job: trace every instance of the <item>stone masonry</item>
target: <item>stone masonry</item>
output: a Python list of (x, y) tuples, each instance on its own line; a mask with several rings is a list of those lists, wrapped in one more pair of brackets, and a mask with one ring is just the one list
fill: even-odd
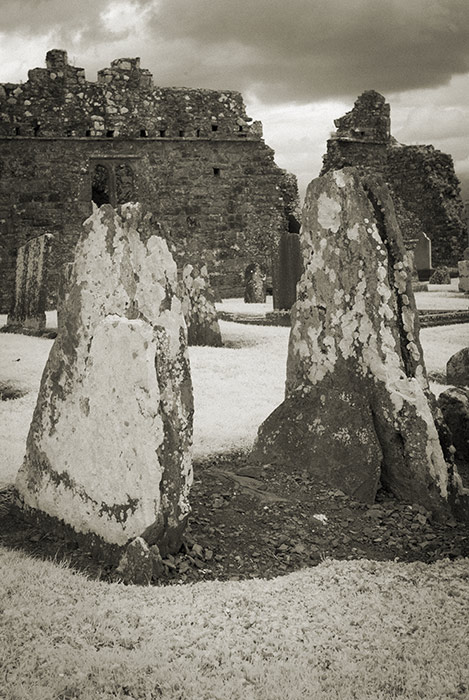
[[(253, 260), (276, 267), (280, 235), (287, 230), (297, 195), (296, 182), (275, 164), (273, 151), (263, 142), (261, 124), (247, 117), (242, 97), (237, 91), (155, 87), (150, 71), (141, 68), (139, 58), (119, 59), (98, 73), (98, 82), (87, 82), (83, 69), (68, 65), (66, 51), (48, 51), (45, 68), (30, 69), (27, 82), (0, 84), (0, 312), (11, 311), (15, 273), (14, 254), (21, 244), (47, 232), (56, 237), (55, 270), (72, 261), (83, 221), (91, 214), (91, 202), (116, 205), (131, 201), (141, 201), (177, 242), (207, 265), (215, 292), (227, 296), (243, 293), (243, 269)], [(55, 297), (59, 282), (54, 280)]]
[(379, 482), (403, 500), (421, 504), (442, 519), (455, 514), (469, 519), (469, 493), (465, 490), (452, 462), (450, 445), (439, 434), (440, 418), (429, 389), (419, 337), (418, 319), (412, 290), (409, 255), (405, 250), (389, 190), (377, 175), (360, 176), (356, 167), (330, 172), (309, 184), (303, 212), (301, 237), (304, 271), (298, 287), (298, 298), (292, 310), (292, 325), (289, 344), (285, 400), (260, 426), (253, 454), (255, 460), (276, 464), (278, 469), (306, 469), (319, 481), (366, 502), (373, 502)]
[(430, 239), (434, 266), (447, 265), (455, 267), (467, 243), (467, 226), (459, 182), (455, 174), (452, 158), (430, 146), (408, 146), (398, 143), (390, 134), (390, 108), (382, 95), (370, 89), (358, 97), (351, 111), (335, 121), (337, 130), (329, 140), (321, 174), (347, 166), (355, 166), (381, 173), (392, 190), (396, 212), (404, 240), (420, 239), (422, 232)]
[(33, 519), (66, 526), (93, 545), (100, 542), (105, 551), (123, 552), (128, 543), (138, 540), (133, 549), (151, 548), (155, 558), (178, 550), (189, 511), (189, 491), (192, 479), (191, 454), (193, 399), (186, 340), (186, 329), (177, 290), (177, 269), (164, 239), (148, 233), (148, 219), (143, 221), (139, 205), (123, 205), (120, 216), (110, 205), (103, 205), (85, 223), (85, 231), (79, 241), (64, 302), (63, 319), (46, 365), (28, 438), (26, 456), (16, 482), (22, 508)]

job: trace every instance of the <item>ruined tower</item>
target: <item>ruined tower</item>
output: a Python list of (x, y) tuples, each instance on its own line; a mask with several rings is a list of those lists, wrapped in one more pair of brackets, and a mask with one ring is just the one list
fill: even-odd
[(379, 172), (390, 186), (393, 193), (398, 220), (405, 239), (414, 241), (424, 234), (431, 240), (433, 266), (446, 265), (455, 266), (467, 244), (467, 228), (458, 180), (455, 174), (452, 158), (430, 146), (409, 146), (398, 143), (390, 134), (390, 108), (384, 97), (374, 90), (365, 92), (357, 98), (351, 111), (334, 121), (337, 130), (328, 141), (321, 174), (348, 166), (358, 166)]

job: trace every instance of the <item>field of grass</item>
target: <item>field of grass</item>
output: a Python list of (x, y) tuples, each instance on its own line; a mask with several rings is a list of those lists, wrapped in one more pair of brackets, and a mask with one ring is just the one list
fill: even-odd
[[(469, 674), (467, 660), (469, 580), (469, 560), (414, 563), (327, 560), (315, 567), (271, 580), (230, 581), (143, 588), (92, 581), (56, 563), (38, 560), (0, 547), (0, 698), (7, 700), (57, 700), (121, 698), (139, 700), (289, 700), (404, 699), (451, 700), (469, 698)], [(194, 452), (197, 457), (250, 446), (260, 423), (283, 398), (288, 328), (245, 326), (222, 322), (225, 348), (190, 348), (196, 410)], [(0, 383), (24, 390), (24, 396), (0, 402), (0, 483), (12, 483), (22, 459), (26, 437), (42, 371), (52, 340), (0, 333)], [(469, 344), (469, 325), (423, 329), (421, 337), (429, 372), (442, 377), (447, 359), (457, 350)], [(436, 393), (443, 387), (433, 384)]]

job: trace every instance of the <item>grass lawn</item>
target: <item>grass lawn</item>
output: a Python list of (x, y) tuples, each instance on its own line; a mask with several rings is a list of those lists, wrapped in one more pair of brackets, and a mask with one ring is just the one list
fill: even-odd
[[(317, 566), (268, 580), (218, 581), (162, 587), (138, 587), (92, 581), (60, 564), (38, 560), (20, 552), (0, 548), (0, 698), (7, 700), (58, 700), (114, 698), (186, 700), (365, 699), (420, 698), (439, 700), (469, 698), (469, 674), (467, 660), (469, 580), (469, 559), (443, 560), (431, 564), (390, 562), (326, 560)], [(197, 458), (250, 446), (260, 423), (283, 398), (288, 328), (246, 326), (222, 322), (225, 348), (190, 348), (196, 409), (194, 451)], [(11, 483), (21, 463), (27, 433), (42, 371), (52, 340), (6, 334), (0, 336), (0, 382), (23, 389), (23, 397), (0, 402), (0, 482)], [(430, 375), (441, 378), (450, 355), (469, 344), (469, 324), (423, 329), (421, 338)], [(461, 295), (453, 294), (443, 308)], [(431, 384), (436, 393), (442, 385)]]

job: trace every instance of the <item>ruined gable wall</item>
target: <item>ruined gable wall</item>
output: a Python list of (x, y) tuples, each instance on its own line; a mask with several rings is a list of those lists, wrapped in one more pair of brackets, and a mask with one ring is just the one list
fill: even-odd
[[(135, 175), (135, 197), (153, 212), (180, 249), (195, 252), (207, 259), (213, 285), (218, 293), (225, 295), (242, 294), (244, 269), (253, 259), (262, 258), (270, 262), (276, 251), (280, 235), (287, 225), (281, 187), (285, 173), (274, 163), (272, 150), (263, 142), (259, 124), (249, 125), (241, 95), (237, 92), (153, 87), (150, 72), (140, 69), (138, 59), (121, 59), (113, 62), (111, 68), (100, 71), (97, 83), (86, 82), (83, 70), (67, 65), (65, 52), (53, 51), (48, 54), (48, 68), (31, 70), (27, 84), (0, 86), (0, 295), (1, 313), (10, 312), (14, 285), (14, 251), (17, 246), (38, 235), (51, 232), (56, 238), (54, 250), (57, 276), (63, 262), (72, 260), (74, 247), (83, 221), (91, 212), (91, 184), (95, 166), (100, 163), (112, 171), (118, 166), (128, 166)], [(57, 290), (57, 279), (49, 288)], [(56, 304), (53, 293), (49, 305)]]
[(409, 211), (420, 219), (423, 229), (432, 239), (432, 260), (439, 265), (454, 265), (462, 256), (467, 240), (464, 207), (461, 197), (459, 182), (455, 174), (452, 156), (443, 153), (430, 146), (389, 147), (386, 173), (396, 195), (402, 200)]
[(328, 141), (321, 174), (348, 166), (358, 166), (373, 170), (383, 175), (393, 191), (398, 219), (405, 239), (416, 239), (421, 230), (431, 238), (433, 265), (455, 265), (467, 243), (467, 228), (458, 180), (455, 174), (452, 157), (429, 146), (407, 146), (398, 144), (390, 135), (390, 109), (383, 96), (373, 91), (367, 91), (357, 98), (352, 110), (334, 122), (337, 130)]

